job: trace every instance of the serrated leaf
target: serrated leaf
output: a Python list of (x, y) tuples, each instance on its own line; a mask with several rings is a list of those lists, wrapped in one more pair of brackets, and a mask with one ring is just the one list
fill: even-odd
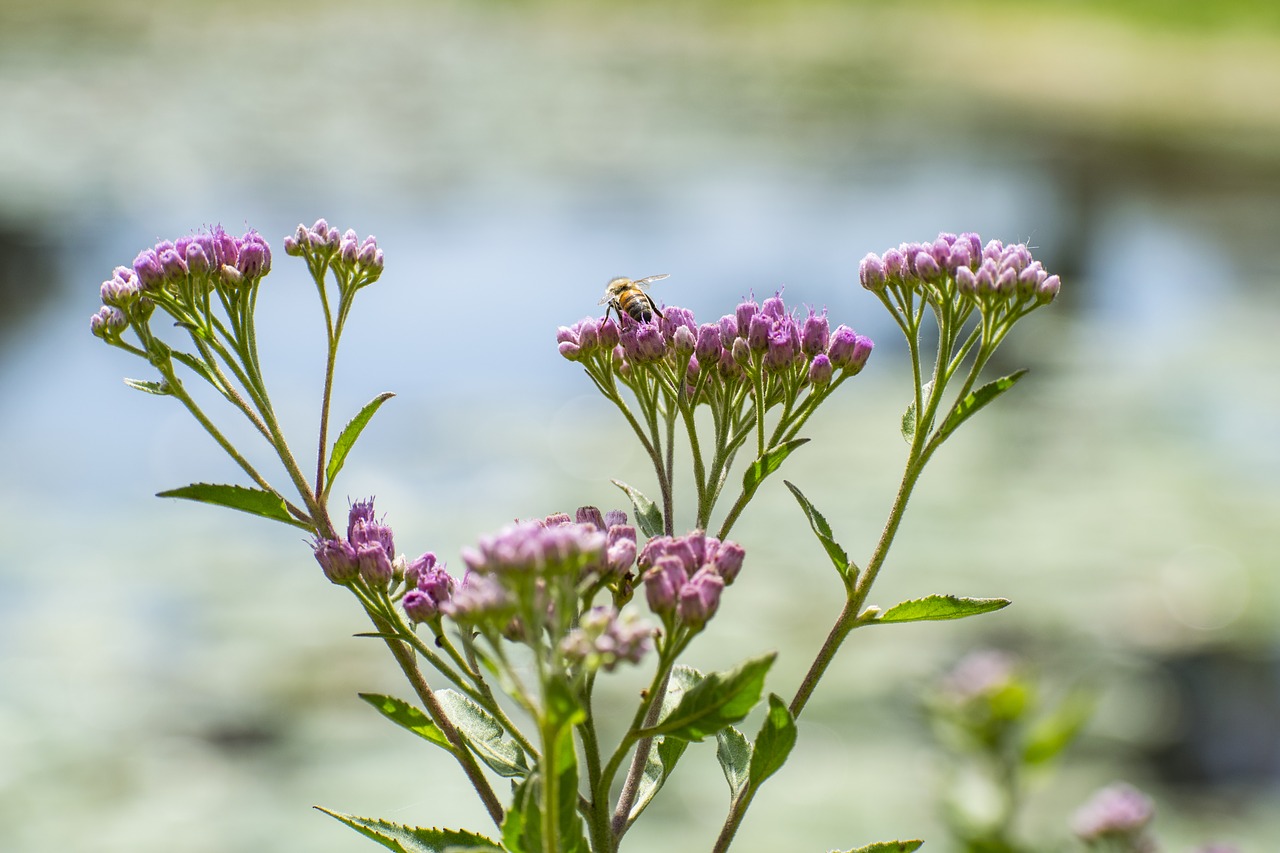
[(912, 853), (920, 848), (923, 844), (923, 840), (911, 840), (909, 841), (902, 841), (880, 842), (851, 850), (846, 853)]
[(381, 405), (395, 395), (391, 392), (384, 392), (366, 404), (352, 420), (348, 422), (333, 444), (326, 470), (324, 495), (327, 496), (350, 451), (362, 432)]
[(947, 436), (966, 420), (1009, 389), (1028, 372), (1025, 368), (1004, 377), (995, 380), (966, 395), (952, 411), (939, 431), (940, 436)]
[(515, 741), (505, 736), (504, 730), (494, 717), (467, 696), (450, 689), (443, 689), (435, 692), (436, 697), (450, 721), (469, 742), (477, 756), (499, 775), (510, 778), (526, 777), (529, 773), (529, 767), (523, 751)]
[(785, 459), (796, 449), (810, 440), (806, 438), (795, 438), (769, 450), (761, 457), (751, 463), (744, 472), (743, 481), (743, 494), (749, 498), (756, 491), (761, 483), (772, 473), (777, 470)]
[(868, 624), (921, 621), (937, 621), (963, 618), (999, 610), (1009, 605), (1012, 601), (1001, 598), (969, 598), (950, 595), (931, 595), (922, 598), (902, 602), (883, 612)]
[(169, 388), (168, 383), (164, 381), (149, 381), (124, 378), (124, 383), (131, 388), (147, 393), (160, 396), (169, 396), (173, 393)]
[(610, 481), (625, 493), (631, 501), (636, 514), (636, 525), (645, 536), (650, 538), (662, 535), (664, 530), (663, 520), (661, 512), (655, 503), (637, 489), (621, 481), (615, 479)]
[(382, 694), (366, 693), (358, 693), (359, 698), (370, 704), (385, 717), (405, 729), (452, 752), (453, 748), (439, 728), (423, 711), (403, 700)]
[(782, 767), (794, 746), (798, 733), (794, 718), (785, 702), (775, 694), (768, 696), (768, 712), (752, 747), (749, 770), (749, 780), (754, 787), (758, 787), (762, 782)]
[(466, 849), (500, 849), (497, 842), (475, 833), (464, 830), (413, 827), (378, 819), (358, 817), (339, 813), (316, 805), (317, 810), (333, 817), (368, 838), (397, 853), (448, 853), (459, 848)]
[(1030, 765), (1047, 763), (1060, 755), (1078, 736), (1092, 715), (1095, 707), (1095, 699), (1092, 693), (1078, 690), (1071, 693), (1049, 714), (1032, 725), (1023, 747), (1023, 757), (1025, 762)]
[(722, 673), (711, 673), (685, 692), (674, 709), (651, 728), (640, 731), (643, 736), (661, 734), (696, 742), (742, 720), (758, 702), (763, 691), (764, 679), (776, 656), (775, 652), (743, 662), (733, 669)]
[(846, 552), (834, 539), (831, 527), (825, 518), (798, 488), (791, 482), (784, 480), (784, 483), (794, 496), (804, 512), (814, 533), (835, 567), (842, 577), (849, 577), (852, 567)]
[(731, 725), (716, 733), (717, 741), (717, 756), (730, 789), (731, 799), (737, 797), (748, 780), (748, 771), (752, 758), (752, 747), (741, 732)]
[(310, 527), (294, 518), (287, 510), (285, 501), (277, 494), (258, 489), (232, 485), (198, 483), (158, 493), (156, 497), (177, 498), (226, 507), (281, 522), (310, 531)]

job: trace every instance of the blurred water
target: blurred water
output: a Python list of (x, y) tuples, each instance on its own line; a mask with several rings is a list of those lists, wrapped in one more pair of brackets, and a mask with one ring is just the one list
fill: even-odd
[[(302, 811), (311, 802), (413, 822), (482, 827), (486, 821), (439, 754), (420, 753), (351, 698), (356, 689), (404, 693), (341, 595), (319, 582), (299, 536), (215, 510), (154, 500), (153, 492), (192, 481), (234, 481), (238, 472), (170, 401), (132, 393), (118, 379), (146, 372), (86, 333), (100, 281), (147, 244), (213, 222), (262, 230), (278, 251), (261, 307), (264, 358), (284, 421), (307, 448), (319, 390), (318, 310), (303, 271), (279, 250), (279, 238), (318, 216), (378, 236), (389, 270), (360, 297), (347, 337), (334, 410), (340, 420), (380, 390), (397, 391), (344, 471), (346, 494), (377, 494), (407, 548), (447, 554), (509, 519), (588, 503), (618, 504), (608, 476), (646, 482), (642, 464), (576, 368), (555, 354), (554, 329), (591, 313), (609, 276), (672, 272), (653, 295), (713, 320), (751, 291), (822, 307), (878, 342), (871, 370), (812, 427), (816, 452), (787, 464), (851, 542), (871, 542), (891, 497), (902, 447), (894, 429), (906, 394), (896, 333), (855, 279), (860, 256), (947, 229), (1028, 242), (1067, 281), (1060, 302), (1011, 339), (1007, 361), (1036, 371), (986, 427), (954, 442), (917, 495), (881, 602), (937, 591), (1015, 596), (1008, 626), (1034, 627), (1086, 659), (1102, 648), (1113, 673), (1155, 679), (1145, 657), (1212, 643), (1274, 645), (1279, 388), (1271, 375), (1278, 302), (1268, 240), (1249, 238), (1279, 199), (1270, 166), (1241, 160), (1219, 187), (1203, 154), (1195, 187), (1144, 178), (1151, 163), (1100, 127), (1087, 147), (1067, 120), (1052, 137), (991, 126), (956, 101), (953, 136), (917, 132), (918, 110), (937, 108), (928, 81), (870, 81), (823, 57), (752, 64), (760, 31), (707, 21), (688, 29), (631, 21), (647, 35), (677, 33), (656, 63), (630, 41), (624, 23), (554, 9), (537, 15), (432, 3), (350, 16), (341, 8), (262, 7), (247, 32), (197, 10), (159, 20), (128, 4), (106, 13), (106, 29), (28, 22), (0, 56), (0, 114), (19, 117), (0, 132), (3, 221), (30, 255), (12, 276), (0, 351), (0, 446), (7, 448), (0, 501), (0, 849), (27, 850), (183, 850), (356, 850), (367, 843)], [(869, 639), (841, 660), (811, 709), (815, 730), (740, 842), (743, 850), (785, 849), (795, 812), (836, 787), (849, 792), (841, 812), (814, 817), (814, 848), (928, 832), (929, 759), (901, 713), (911, 687), (989, 629), (964, 623)], [(786, 494), (766, 494), (742, 532), (753, 558), (791, 581), (743, 589), (698, 663), (724, 667), (748, 650), (814, 641), (813, 589), (831, 594), (807, 541), (775, 540), (767, 531), (801, 529)], [(724, 793), (709, 753), (670, 796), (638, 848), (710, 837)], [(1122, 687), (1100, 716), (1100, 731), (1139, 748), (1169, 692)], [(1271, 792), (1226, 819), (1197, 799), (1178, 838), (1226, 826), (1240, 839), (1277, 838)], [(1102, 779), (1079, 775), (1055, 805), (1061, 811)], [(1111, 755), (1085, 761), (1098, 774), (1142, 770)], [(801, 655), (778, 666), (781, 683), (799, 678)]]

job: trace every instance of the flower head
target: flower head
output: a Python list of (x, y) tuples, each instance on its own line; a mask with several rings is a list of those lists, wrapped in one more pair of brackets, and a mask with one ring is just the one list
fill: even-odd
[(650, 539), (640, 553), (638, 560), (650, 609), (665, 619), (675, 619), (691, 628), (700, 629), (716, 612), (722, 590), (734, 581), (740, 571), (745, 553), (741, 546), (727, 540), (723, 542), (700, 531), (695, 531), (680, 537), (655, 537)]
[(1094, 842), (1111, 839), (1129, 842), (1134, 850), (1145, 850), (1143, 832), (1154, 816), (1155, 809), (1152, 800), (1140, 791), (1125, 783), (1116, 783), (1096, 792), (1072, 817), (1072, 828), (1076, 835), (1087, 842)]
[(611, 671), (621, 662), (638, 663), (650, 647), (654, 628), (640, 621), (632, 614), (620, 614), (614, 607), (595, 607), (583, 614), (578, 625), (561, 641), (560, 649), (567, 659), (582, 666), (589, 671), (600, 669)]

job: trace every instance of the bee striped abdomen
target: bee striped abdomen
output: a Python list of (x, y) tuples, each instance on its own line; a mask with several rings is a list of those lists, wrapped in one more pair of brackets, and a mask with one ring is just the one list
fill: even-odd
[(638, 289), (626, 290), (619, 295), (619, 303), (621, 308), (637, 322), (647, 322), (651, 320), (655, 309), (649, 297)]

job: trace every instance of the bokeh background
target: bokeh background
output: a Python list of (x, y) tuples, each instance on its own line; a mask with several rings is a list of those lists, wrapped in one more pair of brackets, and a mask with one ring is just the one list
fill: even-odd
[[(87, 334), (100, 282), (147, 245), (213, 223), (261, 230), (278, 250), (261, 305), (265, 363), (297, 446), (310, 446), (321, 378), (319, 313), (305, 272), (279, 250), (279, 238), (317, 217), (379, 237), (388, 271), (358, 302), (338, 379), (337, 420), (383, 389), (396, 391), (349, 462), (339, 492), (376, 496), (404, 551), (435, 550), (457, 566), (457, 549), (514, 517), (622, 502), (609, 477), (649, 483), (618, 419), (555, 349), (554, 329), (591, 313), (608, 277), (672, 272), (653, 294), (713, 320), (750, 291), (822, 307), (878, 342), (870, 367), (818, 416), (785, 472), (827, 513), (850, 552), (865, 559), (884, 519), (906, 450), (896, 430), (910, 381), (896, 333), (855, 277), (859, 257), (947, 229), (1025, 242), (1065, 282), (1059, 302), (1029, 319), (1007, 342), (1001, 367), (1030, 366), (1033, 374), (950, 443), (924, 478), (874, 600), (882, 605), (931, 592), (1010, 596), (1015, 606), (983, 619), (864, 632), (851, 641), (812, 702), (794, 759), (756, 803), (735, 850), (845, 849), (880, 839), (917, 836), (946, 851), (937, 811), (938, 763), (917, 699), (965, 650), (995, 645), (1020, 651), (1056, 690), (1084, 682), (1099, 692), (1097, 717), (1058, 775), (1036, 785), (1024, 828), (1049, 848), (1067, 838), (1066, 817), (1093, 788), (1122, 777), (1156, 795), (1167, 850), (1221, 838), (1257, 852), (1280, 849), (1280, 536), (1277, 240), (1280, 236), (1280, 6), (1262, 2), (647, 2), (192, 2), (0, 0), (0, 760), (0, 848), (9, 851), (356, 851), (372, 846), (309, 805), (427, 825), (485, 827), (485, 817), (444, 755), (390, 727), (354, 697), (358, 689), (406, 694), (346, 596), (324, 582), (297, 532), (217, 509), (154, 499), (153, 492), (195, 481), (234, 481), (237, 472), (172, 401), (134, 393), (119, 381), (147, 370)], [(736, 532), (750, 554), (747, 572), (690, 662), (709, 669), (780, 646), (770, 687), (789, 696), (838, 607), (838, 585), (781, 482), (771, 480)], [(638, 849), (706, 849), (728, 800), (710, 745), (694, 749), (631, 843)]]

